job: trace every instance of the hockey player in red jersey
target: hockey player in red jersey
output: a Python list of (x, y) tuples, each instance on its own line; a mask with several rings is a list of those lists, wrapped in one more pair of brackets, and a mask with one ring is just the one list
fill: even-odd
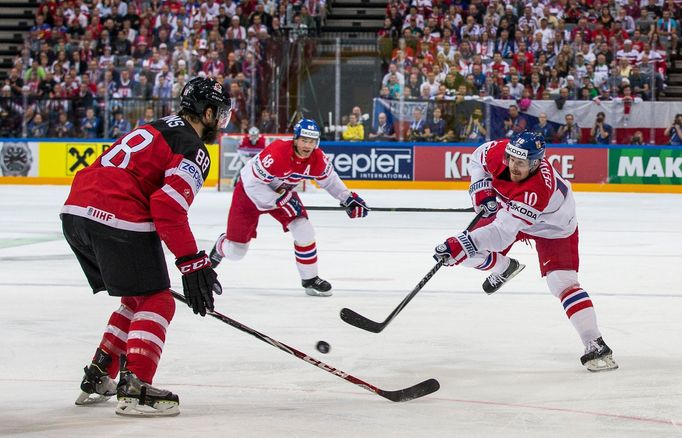
[(248, 161), (264, 149), (266, 145), (266, 141), (265, 137), (261, 135), (259, 129), (256, 127), (251, 127), (246, 135), (244, 134), (237, 147), (237, 151), (240, 160), (235, 171), (236, 174), (232, 182), (235, 187), (240, 179), (239, 171), (245, 166)]
[[(205, 252), (199, 251), (188, 222), (187, 212), (208, 174), (211, 163), (204, 142), (213, 142), (219, 129), (227, 126), (231, 114), (230, 101), (220, 84), (211, 79), (195, 78), (187, 83), (181, 94), (180, 112), (140, 127), (118, 139), (91, 165), (76, 175), (61, 214), (64, 235), (80, 264), (94, 293), (106, 290), (110, 296), (120, 297), (121, 305), (110, 317), (105, 332), (91, 364), (86, 368), (77, 405), (101, 402), (116, 394), (118, 399), (116, 413), (121, 415), (166, 416), (179, 414), (179, 397), (171, 392), (151, 386), (164, 345), (167, 330), (175, 312), (175, 303), (169, 290), (170, 282), (161, 242), (176, 256), (176, 264), (182, 275), (184, 295), (194, 312), (203, 315), (213, 308), (213, 293), (222, 293), (221, 286)], [(120, 368), (120, 379), (117, 386), (115, 380)]]
[(240, 178), (233, 193), (227, 224), (227, 232), (219, 237), (210, 254), (214, 269), (225, 258), (235, 261), (243, 258), (247, 251), (251, 239), (255, 238), (260, 215), (267, 213), (281, 223), (285, 232), (290, 230), (294, 239), (295, 260), (306, 294), (313, 296), (332, 296), (331, 284), (318, 276), (317, 251), (313, 227), (308, 218), (306, 210), (294, 188), (303, 180), (314, 180), (332, 196), (341, 202), (350, 218), (366, 217), (369, 209), (363, 199), (353, 192), (349, 191), (336, 172), (327, 157), (319, 147), (320, 129), (312, 119), (301, 119), (294, 127), (294, 140), (276, 140), (248, 162), (240, 173)]
[(259, 129), (256, 127), (251, 127), (248, 131), (248, 133), (244, 135), (238, 146), (238, 152), (251, 157), (255, 155), (265, 148), (266, 144), (266, 140), (264, 136), (261, 135)]
[(585, 347), (581, 362), (590, 371), (612, 370), (618, 367), (612, 356), (612, 351), (605, 343), (597, 325), (595, 310), (588, 294), (579, 284), (577, 272), (579, 267), (578, 230), (574, 199), (570, 183), (563, 179), (545, 158), (545, 143), (543, 137), (527, 130), (511, 139), (503, 139), (485, 143), (475, 150), (468, 166), (472, 181), (469, 190), (476, 212), (484, 211), (484, 218), (477, 223), (471, 232), (465, 231), (436, 246), (434, 259), (444, 258), (447, 265), (461, 265), (491, 272), (483, 284), (484, 291), (490, 294), (496, 291), (526, 266), (505, 255), (517, 240), (534, 240), (538, 255), (541, 274), (545, 277), (551, 293), (560, 300), (568, 318), (578, 333)]

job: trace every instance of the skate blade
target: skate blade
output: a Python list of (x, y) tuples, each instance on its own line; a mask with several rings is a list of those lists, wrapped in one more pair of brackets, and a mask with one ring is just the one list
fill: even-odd
[(604, 357), (591, 360), (585, 363), (585, 366), (589, 372), (594, 372), (609, 371), (613, 370), (618, 369), (618, 365), (613, 359), (611, 355), (608, 355)]
[(81, 393), (76, 400), (75, 404), (80, 406), (97, 404), (105, 402), (109, 400), (113, 395), (113, 394), (109, 396), (97, 394), (95, 393), (89, 394), (85, 392), (81, 392)]
[(154, 406), (142, 405), (138, 404), (138, 399), (134, 398), (119, 398), (115, 414), (124, 416), (145, 417), (172, 416), (177, 416), (180, 412), (178, 403), (170, 401), (166, 402), (160, 401), (155, 402)]
[(312, 288), (305, 288), (305, 291), (307, 295), (311, 296), (324, 297), (328, 297), (333, 295), (331, 290), (327, 291), (319, 291)]

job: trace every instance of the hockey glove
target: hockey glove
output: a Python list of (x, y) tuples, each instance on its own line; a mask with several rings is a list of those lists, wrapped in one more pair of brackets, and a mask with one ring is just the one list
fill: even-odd
[(444, 265), (449, 266), (457, 265), (468, 258), (473, 256), (477, 253), (477, 249), (470, 237), (468, 232), (464, 231), (460, 235), (448, 238), (445, 242), (437, 246), (435, 249), (434, 259), (438, 261), (444, 258)]
[(351, 192), (349, 197), (341, 204), (345, 209), (347, 214), (351, 219), (356, 218), (362, 217), (366, 217), (370, 210), (363, 199), (355, 192)]
[(188, 306), (192, 308), (193, 312), (202, 316), (205, 316), (207, 310), (213, 311), (214, 307), (213, 293), (222, 294), (222, 288), (217, 279), (217, 275), (211, 266), (211, 261), (204, 251), (200, 251), (199, 253), (181, 257), (176, 260), (176, 265), (183, 275), (182, 279), (184, 295)]
[(279, 208), (283, 209), (284, 213), (289, 217), (294, 218), (302, 215), (304, 207), (299, 197), (297, 192), (293, 191), (287, 191), (277, 199), (276, 204)]
[(474, 209), (476, 213), (480, 212), (482, 209), (484, 212), (483, 217), (488, 217), (496, 214), (499, 208), (495, 192), (491, 187), (491, 179), (484, 179), (471, 184), (469, 191), (473, 199)]

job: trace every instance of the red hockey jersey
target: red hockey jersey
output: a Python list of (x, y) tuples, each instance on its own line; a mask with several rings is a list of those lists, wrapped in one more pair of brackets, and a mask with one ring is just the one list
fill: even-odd
[(246, 194), (260, 210), (269, 210), (276, 207), (275, 203), (283, 191), (292, 190), (303, 180), (314, 180), (332, 196), (340, 201), (346, 200), (350, 193), (337, 174), (328, 158), (320, 148), (316, 148), (308, 158), (302, 158), (296, 155), (294, 149), (294, 140), (276, 140), (249, 161), (240, 173)]
[(196, 242), (189, 226), (187, 212), (197, 193), (203, 185), (210, 169), (210, 159), (207, 149), (195, 131), (188, 122), (179, 116), (169, 116), (138, 128), (118, 139), (90, 166), (78, 172), (74, 179), (69, 196), (61, 212), (81, 216), (114, 228), (140, 232), (156, 231), (176, 258), (198, 252)]

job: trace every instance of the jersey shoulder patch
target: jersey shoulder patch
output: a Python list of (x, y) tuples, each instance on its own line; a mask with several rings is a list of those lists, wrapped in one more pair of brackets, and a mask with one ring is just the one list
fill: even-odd
[[(211, 165), (209, 153), (205, 145), (188, 122), (181, 117), (176, 115), (172, 115), (154, 121), (150, 125), (158, 131), (170, 148), (173, 154), (184, 156), (182, 162), (186, 168), (190, 169), (195, 174), (197, 170), (201, 173), (204, 180), (208, 177), (209, 170)], [(191, 167), (196, 164), (196, 168)]]
[(483, 152), (482, 163), (488, 172), (494, 176), (498, 176), (508, 167), (503, 163), (506, 145), (510, 141), (507, 139), (500, 140), (491, 142)]

